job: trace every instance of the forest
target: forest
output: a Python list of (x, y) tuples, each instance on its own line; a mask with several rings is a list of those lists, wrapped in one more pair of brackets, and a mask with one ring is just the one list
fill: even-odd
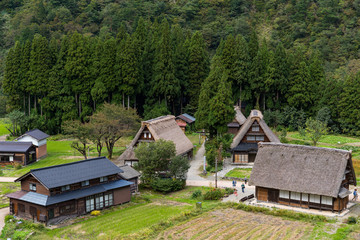
[(198, 127), (223, 126), (232, 118), (234, 104), (242, 105), (246, 116), (253, 107), (262, 110), (269, 125), (273, 127), (283, 126), (291, 130), (303, 127), (307, 118), (312, 117), (325, 121), (333, 132), (360, 136), (359, 89), (360, 77), (357, 73), (360, 67), (359, 50), (360, 35), (358, 31), (360, 11), (360, 1), (313, 0), (282, 0), (260, 1), (226, 0), (185, 0), (162, 1), (128, 0), (83, 0), (79, 1), (37, 0), (3, 0), (0, 4), (0, 43), (0, 115), (11, 114), (27, 119), (24, 124), (30, 124), (51, 133), (61, 132), (64, 121), (77, 119), (86, 122), (93, 113), (106, 102), (119, 104), (127, 108), (134, 108), (144, 120), (164, 114), (177, 114), (186, 112), (195, 115), (199, 121)]

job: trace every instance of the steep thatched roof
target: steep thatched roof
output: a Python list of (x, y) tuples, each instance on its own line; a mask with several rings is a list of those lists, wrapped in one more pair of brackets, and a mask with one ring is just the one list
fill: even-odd
[(234, 106), (234, 109), (236, 113), (235, 115), (235, 119), (240, 125), (240, 126), (244, 124), (246, 120), (246, 118), (241, 111), (240, 107), (238, 106)]
[[(259, 147), (251, 175), (249, 185), (253, 185), (262, 187), (271, 188), (304, 193), (336, 197), (341, 193), (341, 185), (347, 166), (351, 169), (352, 179), (356, 179), (353, 167), (352, 168), (351, 152), (342, 150), (316, 147), (274, 143), (259, 143), (258, 146)], [(356, 185), (356, 180), (349, 183)]]
[(176, 149), (176, 154), (180, 155), (184, 154), (193, 149), (193, 145), (175, 121), (175, 117), (171, 115), (166, 115), (168, 116), (163, 116), (153, 119), (142, 122), (141, 127), (133, 140), (129, 146), (124, 152), (116, 161), (117, 163), (121, 164), (125, 160), (138, 160), (135, 155), (134, 151), (134, 147), (138, 140), (145, 127), (149, 130), (155, 140), (156, 141), (161, 139), (174, 142)]
[(271, 142), (276, 142), (280, 143), (280, 141), (278, 138), (272, 131), (268, 126), (263, 119), (263, 117), (262, 113), (258, 110), (252, 110), (249, 116), (241, 127), (237, 134), (235, 136), (231, 145), (231, 148), (234, 148), (239, 144), (255, 121), (256, 120), (258, 121), (260, 126), (263, 130), (265, 134)]

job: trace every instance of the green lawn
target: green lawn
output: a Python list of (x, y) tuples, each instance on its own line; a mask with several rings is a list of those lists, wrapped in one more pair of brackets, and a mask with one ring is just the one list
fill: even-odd
[[(27, 172), (31, 169), (35, 169), (45, 167), (62, 164), (68, 163), (76, 161), (83, 160), (83, 156), (81, 155), (75, 150), (71, 146), (71, 140), (61, 140), (59, 141), (47, 141), (47, 153), (48, 153), (47, 157), (42, 159), (37, 162), (31, 164), (20, 169), (16, 170), (13, 168), (6, 168), (3, 172), (4, 176), (15, 177), (21, 176)], [(125, 148), (121, 146), (125, 146), (132, 140), (127, 138), (123, 139), (117, 143), (114, 149), (113, 158), (117, 158), (122, 152)], [(96, 147), (92, 145), (93, 149), (90, 152), (89, 158), (98, 156), (98, 153), (96, 151)], [(107, 156), (107, 151), (105, 146), (102, 151), (102, 156)]]
[(20, 190), (20, 183), (0, 183), (0, 208), (3, 208), (9, 206), (9, 199), (4, 195), (6, 195), (13, 192)]
[[(348, 143), (351, 143), (360, 142), (360, 140), (359, 138), (349, 137), (337, 135), (326, 135), (322, 137), (319, 142), (322, 143), (333, 144), (340, 145)], [(297, 139), (302, 140), (310, 141), (311, 140), (307, 137), (303, 137), (297, 132), (291, 132), (286, 136)]]
[(9, 134), (9, 132), (7, 128), (6, 127), (11, 125), (5, 122), (7, 122), (7, 119), (3, 118), (0, 118), (0, 136), (4, 135)]
[(195, 156), (197, 152), (204, 140), (204, 139), (202, 136), (200, 139), (200, 145), (199, 142), (199, 134), (197, 133), (186, 133), (186, 135), (192, 143), (194, 146), (193, 155)]
[(225, 177), (229, 177), (242, 178), (247, 177), (249, 179), (252, 169), (253, 168), (237, 168), (233, 169), (226, 174)]

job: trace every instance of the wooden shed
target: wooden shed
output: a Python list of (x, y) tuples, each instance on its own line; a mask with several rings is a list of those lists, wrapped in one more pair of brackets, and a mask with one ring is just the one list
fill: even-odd
[(142, 122), (141, 127), (131, 143), (125, 151), (120, 156), (115, 162), (119, 166), (128, 165), (132, 166), (139, 161), (138, 160), (135, 155), (134, 149), (139, 143), (153, 142), (161, 139), (174, 142), (176, 149), (176, 154), (186, 156), (190, 159), (192, 157), (193, 147), (192, 143), (178, 125), (175, 120), (175, 117), (171, 115), (166, 115), (168, 116), (163, 116), (153, 119)]
[(258, 201), (276, 202), (280, 204), (306, 208), (313, 208), (322, 210), (341, 211), (346, 208), (349, 201), (349, 185), (356, 185), (356, 178), (352, 162), (351, 152), (343, 150), (307, 146), (273, 143), (259, 143), (259, 148), (249, 182), (249, 185), (256, 186), (256, 197)]
[(32, 142), (36, 149), (36, 158), (38, 159), (43, 158), (47, 156), (47, 138), (50, 137), (49, 135), (45, 133), (38, 129), (35, 129), (28, 131), (21, 136), (16, 139), (19, 142)]
[(280, 143), (280, 141), (276, 135), (272, 131), (268, 126), (263, 119), (262, 113), (258, 110), (252, 110), (249, 116), (239, 130), (235, 136), (231, 145), (232, 159), (233, 164), (238, 164), (251, 163), (255, 161), (256, 154), (258, 149), (257, 144), (260, 142), (275, 142)]
[(7, 165), (17, 163), (23, 165), (27, 165), (36, 161), (36, 147), (31, 143), (33, 142), (24, 142), (4, 141), (0, 141), (0, 165)]

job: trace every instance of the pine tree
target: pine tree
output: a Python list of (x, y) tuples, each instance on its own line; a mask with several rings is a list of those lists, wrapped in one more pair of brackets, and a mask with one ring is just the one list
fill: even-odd
[(250, 57), (249, 56), (249, 52), (247, 43), (244, 38), (240, 35), (238, 35), (235, 40), (236, 48), (235, 46), (236, 56), (237, 56), (235, 62), (235, 76), (236, 82), (233, 83), (233, 89), (237, 89), (235, 87), (237, 84), (239, 91), (239, 106), (241, 106), (241, 102), (243, 97), (247, 93), (242, 89), (246, 89), (248, 88), (246, 87), (250, 85), (248, 75), (249, 77), (249, 66), (250, 68), (249, 61)]
[(191, 38), (189, 49), (189, 88), (190, 108), (194, 113), (198, 104), (199, 96), (201, 85), (207, 76), (209, 71), (209, 60), (207, 55), (205, 42), (200, 32), (195, 32)]
[(325, 75), (321, 60), (318, 52), (316, 52), (311, 55), (309, 66), (310, 82), (310, 88), (309, 86), (311, 97), (311, 103), (312, 101), (310, 112), (313, 113), (317, 112), (320, 108), (319, 102), (322, 97), (321, 87), (323, 86), (325, 79)]
[[(19, 70), (20, 78), (20, 85), (21, 91), (25, 94), (23, 95), (24, 99), (24, 111), (28, 113), (28, 115), (30, 115), (31, 105), (31, 100), (30, 91), (28, 87), (29, 77), (30, 60), (31, 50), (31, 46), (32, 44), (30, 40), (27, 40), (24, 45), (22, 53), (22, 57), (21, 66)], [(27, 104), (26, 106), (26, 102), (25, 98), (27, 98)]]

